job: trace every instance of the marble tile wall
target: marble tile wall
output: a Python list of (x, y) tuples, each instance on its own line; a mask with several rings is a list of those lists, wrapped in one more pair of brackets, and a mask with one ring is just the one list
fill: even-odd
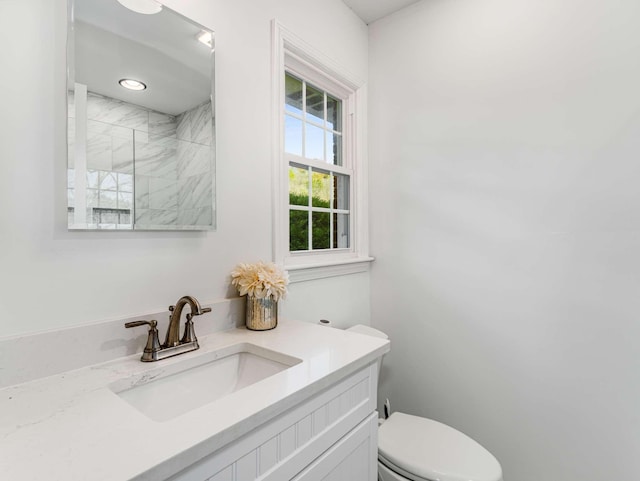
[[(132, 209), (135, 204), (135, 228), (159, 229), (174, 228), (178, 224), (188, 226), (213, 225), (213, 136), (211, 103), (207, 102), (177, 116), (156, 112), (119, 100), (89, 92), (87, 98), (87, 221), (97, 228), (132, 228), (132, 218), (124, 216), (116, 217), (109, 210)], [(74, 157), (73, 146), (75, 121), (69, 118), (69, 179), (73, 178)], [(70, 179), (69, 188), (69, 206), (73, 208), (75, 197), (73, 183)], [(74, 95), (69, 95), (69, 113), (73, 113)], [(128, 226), (117, 225), (126, 221)], [(96, 217), (96, 211), (102, 212)]]
[(211, 102), (208, 101), (200, 105), (177, 116), (177, 135), (179, 139), (205, 145), (211, 145), (213, 136), (212, 117), (213, 119)]
[(213, 189), (213, 177), (214, 153), (215, 149), (211, 148), (214, 143), (214, 135), (212, 109), (211, 102), (207, 102), (181, 114), (177, 118), (177, 135), (179, 140), (178, 151), (178, 223), (182, 225), (213, 225), (213, 201), (215, 197)]
[[(136, 157), (136, 170), (135, 183), (136, 199), (135, 221), (138, 226), (144, 228), (161, 228), (167, 226), (174, 226), (177, 222), (177, 183), (178, 173), (177, 150), (177, 140), (175, 136), (176, 122), (163, 121), (158, 123), (156, 133), (140, 138), (136, 137), (135, 147)], [(164, 137), (159, 133), (163, 131), (173, 136)]]
[(213, 136), (211, 103), (207, 102), (175, 117), (155, 112), (149, 112), (149, 128), (147, 136), (140, 135), (136, 130), (135, 154), (136, 176), (135, 219), (137, 226), (149, 228), (167, 228), (178, 225), (183, 226), (213, 225), (213, 211), (212, 150)]

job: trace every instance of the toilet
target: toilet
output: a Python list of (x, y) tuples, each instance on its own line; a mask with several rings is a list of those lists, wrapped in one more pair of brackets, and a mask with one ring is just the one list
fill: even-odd
[[(482, 446), (471, 438), (449, 426), (433, 420), (394, 411), (387, 420), (382, 420), (378, 432), (378, 481), (502, 481), (502, 469), (496, 458)], [(346, 330), (357, 333), (388, 339), (386, 334), (368, 326), (356, 325)]]

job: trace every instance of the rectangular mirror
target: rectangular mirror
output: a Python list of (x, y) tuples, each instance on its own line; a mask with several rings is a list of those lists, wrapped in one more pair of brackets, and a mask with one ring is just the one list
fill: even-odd
[(213, 32), (152, 0), (69, 0), (68, 59), (68, 229), (149, 230), (210, 230), (215, 228), (215, 133)]

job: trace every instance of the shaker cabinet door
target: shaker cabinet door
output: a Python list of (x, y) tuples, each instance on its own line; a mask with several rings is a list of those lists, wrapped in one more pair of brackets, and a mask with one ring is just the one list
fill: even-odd
[(375, 481), (377, 477), (377, 434), (378, 424), (377, 413), (374, 412), (294, 478), (294, 481)]

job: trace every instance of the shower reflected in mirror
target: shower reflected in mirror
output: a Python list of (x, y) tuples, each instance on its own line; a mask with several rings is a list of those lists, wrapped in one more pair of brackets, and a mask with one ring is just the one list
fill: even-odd
[(69, 6), (68, 59), (68, 225), (70, 229), (89, 230), (210, 230), (215, 228), (215, 168), (214, 37), (212, 31), (151, 0), (147, 14), (132, 10), (117, 0), (71, 0)]

